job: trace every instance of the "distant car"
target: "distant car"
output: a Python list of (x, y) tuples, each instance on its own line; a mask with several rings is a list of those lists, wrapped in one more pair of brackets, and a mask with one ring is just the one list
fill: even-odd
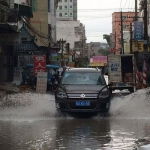
[(108, 112), (110, 104), (110, 93), (104, 77), (100, 70), (96, 68), (73, 68), (69, 69), (69, 68), (65, 70), (65, 72), (62, 77), (60, 84), (55, 92), (55, 101), (57, 109), (58, 109), (62, 112)]

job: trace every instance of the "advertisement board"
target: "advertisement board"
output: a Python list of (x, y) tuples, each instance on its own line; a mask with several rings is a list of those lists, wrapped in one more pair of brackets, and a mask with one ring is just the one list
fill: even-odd
[(126, 54), (130, 54), (130, 44), (131, 43), (127, 42), (125, 43), (124, 44), (124, 53)]
[(37, 76), (37, 73), (40, 72), (46, 72), (46, 56), (44, 55), (36, 55), (33, 57), (34, 61), (34, 76)]
[[(138, 41), (138, 52), (143, 52), (144, 50), (144, 42), (142, 41)], [(136, 51), (135, 50), (135, 41), (132, 41), (132, 52)], [(150, 52), (150, 48), (148, 46), (148, 52)]]
[(47, 89), (47, 72), (38, 72), (37, 74), (37, 78), (36, 91), (40, 93), (46, 93)]
[(93, 56), (93, 62), (96, 62), (107, 63), (107, 56)]
[(141, 21), (134, 21), (134, 40), (143, 40), (143, 22)]

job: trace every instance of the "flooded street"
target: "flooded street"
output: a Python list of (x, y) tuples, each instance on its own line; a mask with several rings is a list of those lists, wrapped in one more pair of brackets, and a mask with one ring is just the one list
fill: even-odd
[(64, 116), (59, 116), (55, 108), (54, 97), (53, 95), (49, 94), (22, 93), (14, 95), (9, 95), (3, 99), (1, 103), (0, 112), (0, 150), (135, 150), (136, 146), (146, 145), (150, 143), (150, 95), (149, 93), (150, 89), (145, 90), (141, 90), (133, 94), (124, 97), (122, 96), (112, 98), (110, 111), (108, 117), (96, 116), (89, 118), (75, 118), (71, 116), (63, 117)]

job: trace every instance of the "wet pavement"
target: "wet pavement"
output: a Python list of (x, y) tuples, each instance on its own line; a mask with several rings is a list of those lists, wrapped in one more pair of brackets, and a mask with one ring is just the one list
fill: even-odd
[(113, 98), (111, 102), (111, 106), (109, 116), (105, 117), (97, 115), (97, 116), (82, 118), (76, 118), (72, 116), (60, 116), (56, 110), (54, 100), (54, 96), (50, 94), (22, 93), (8, 95), (2, 99), (1, 103), (0, 112), (0, 150), (135, 150), (135, 147), (150, 144), (150, 97), (149, 93), (150, 89), (146, 90), (140, 90), (136, 93), (125, 96), (120, 95)]

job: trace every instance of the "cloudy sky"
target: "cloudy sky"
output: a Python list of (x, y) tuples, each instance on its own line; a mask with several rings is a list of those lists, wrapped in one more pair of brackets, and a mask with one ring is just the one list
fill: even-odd
[[(135, 0), (78, 0), (78, 20), (85, 25), (86, 34), (87, 38), (87, 43), (92, 41), (93, 42), (106, 42), (106, 40), (103, 40), (103, 34), (110, 34), (112, 30), (112, 13), (115, 12), (120, 12), (122, 8), (122, 11), (134, 11), (135, 4)], [(138, 0), (137, 0), (138, 2), (140, 1)]]

